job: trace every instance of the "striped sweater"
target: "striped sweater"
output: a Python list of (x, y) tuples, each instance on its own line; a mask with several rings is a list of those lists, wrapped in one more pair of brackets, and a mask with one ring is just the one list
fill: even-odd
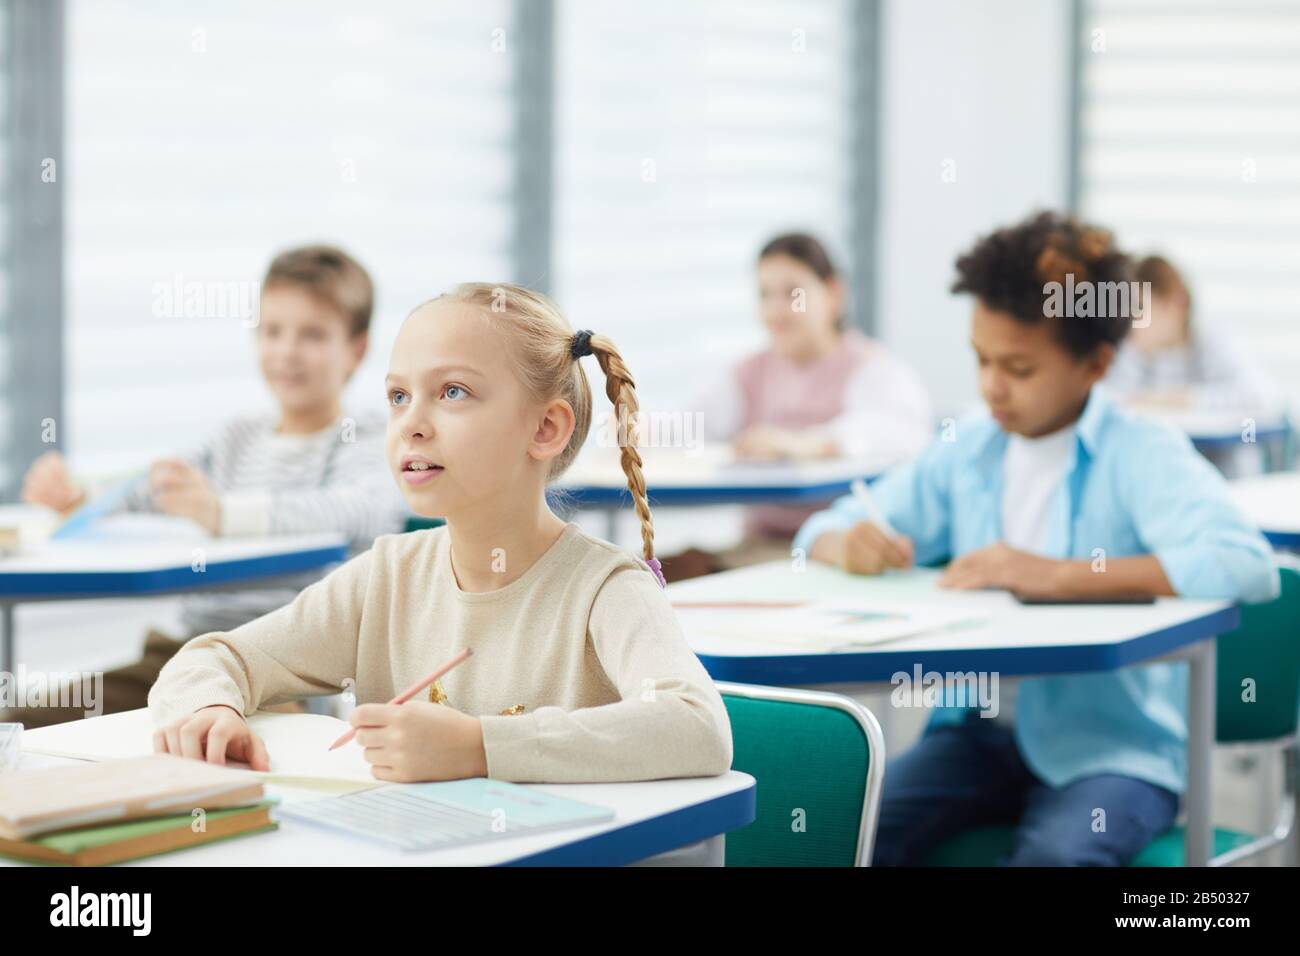
[[(370, 548), (376, 536), (401, 531), (408, 512), (386, 464), (384, 446), (385, 423), (382, 416), (341, 416), (335, 423), (311, 435), (277, 434), (275, 415), (236, 417), (193, 453), (181, 457), (205, 473), (220, 497), (220, 536), (252, 536), (337, 531), (347, 536), (354, 554)], [(186, 636), (234, 628), (288, 603), (302, 588), (320, 578), (322, 572), (310, 572), (278, 588), (187, 595), (182, 599), (181, 620)], [(120, 506), (125, 511), (151, 511), (153, 506), (147, 479), (142, 478)]]

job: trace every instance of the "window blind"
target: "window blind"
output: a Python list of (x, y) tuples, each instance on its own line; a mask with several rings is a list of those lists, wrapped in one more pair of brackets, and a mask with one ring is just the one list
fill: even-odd
[(682, 407), (693, 393), (702, 373), (765, 343), (757, 312), (755, 257), (763, 242), (778, 232), (801, 228), (824, 238), (846, 274), (852, 269), (854, 165), (872, 159), (854, 155), (855, 61), (854, 3), (849, 0), (754, 3), (677, 0), (648, 4), (617, 0), (557, 0), (555, 33), (554, 291), (575, 325), (610, 334), (626, 352), (646, 409)]
[(1241, 0), (1230, 4), (1176, 0), (1149, 2), (1087, 0), (1082, 10), (1078, 188), (1079, 208), (1084, 215), (1113, 228), (1126, 247), (1141, 253), (1161, 251), (1183, 268), (1193, 288), (1198, 318), (1230, 332), (1287, 391), (1294, 409), (1300, 398), (1300, 4)]
[(267, 2), (199, 0), (182, 5), (156, 0), (70, 0), (68, 7), (67, 379), (72, 460), (80, 470), (100, 473), (135, 467), (164, 452), (187, 450), (233, 414), (274, 407), (258, 375), (252, 332), (232, 314), (166, 314), (163, 288), (177, 283), (257, 283), (275, 251), (313, 241), (337, 242), (369, 268), (378, 288), (370, 356), (348, 389), (353, 406), (383, 407), (382, 381), (395, 328), (410, 308), (461, 280), (511, 277), (514, 6), (509, 0), (400, 0), (369, 6), (338, 0)]

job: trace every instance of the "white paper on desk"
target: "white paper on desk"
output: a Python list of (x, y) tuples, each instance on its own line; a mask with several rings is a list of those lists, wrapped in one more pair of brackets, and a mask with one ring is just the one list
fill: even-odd
[[(336, 784), (346, 783), (379, 786), (383, 783), (374, 778), (355, 740), (333, 752), (328, 746), (351, 726), (345, 721), (325, 715), (307, 714), (257, 713), (246, 718), (250, 726), (263, 740), (270, 756), (271, 771), (258, 773), (269, 781), (298, 786), (326, 786), (337, 792)], [(142, 709), (35, 729), (22, 734), (22, 749), (27, 752), (89, 760), (118, 759), (152, 753), (153, 725), (148, 709)]]
[(824, 601), (783, 608), (709, 608), (707, 614), (685, 607), (676, 610), (690, 633), (715, 635), (786, 647), (824, 651), (849, 650), (975, 623), (970, 611), (871, 606), (842, 601)]

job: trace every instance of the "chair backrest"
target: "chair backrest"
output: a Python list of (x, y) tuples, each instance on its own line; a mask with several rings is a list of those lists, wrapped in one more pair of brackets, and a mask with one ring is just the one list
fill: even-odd
[(1264, 741), (1296, 734), (1300, 708), (1300, 570), (1283, 564), (1279, 569), (1281, 577), (1281, 595), (1269, 603), (1241, 606), (1241, 626), (1236, 631), (1220, 636), (1217, 642), (1217, 739), (1220, 743)]
[(757, 781), (755, 822), (726, 835), (726, 866), (867, 866), (873, 847), (885, 761), (883, 737), (875, 717), (859, 703), (841, 695), (772, 687), (718, 683), (730, 717), (734, 746), (733, 768), (751, 774)]
[(446, 523), (444, 518), (429, 518), (416, 515), (407, 517), (405, 526), (403, 530), (407, 532), (440, 527)]

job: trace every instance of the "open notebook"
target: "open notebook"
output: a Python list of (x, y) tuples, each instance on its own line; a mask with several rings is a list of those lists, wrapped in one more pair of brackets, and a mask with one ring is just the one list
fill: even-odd
[(283, 809), (281, 816), (344, 832), (406, 851), (432, 850), (467, 845), (492, 839), (605, 822), (614, 818), (613, 809), (588, 804), (511, 783), (480, 778), (451, 781), (395, 785), (300, 803)]
[[(354, 740), (334, 751), (328, 749), (331, 743), (352, 726), (347, 722), (331, 716), (308, 714), (257, 713), (246, 718), (251, 727), (265, 742), (270, 758), (271, 771), (258, 774), (277, 783), (313, 786), (331, 783), (382, 785), (372, 775), (361, 748)], [(35, 729), (22, 734), (22, 749), (27, 752), (91, 760), (109, 760), (146, 755), (153, 752), (153, 725), (148, 709), (142, 709)], [(248, 769), (246, 764), (230, 763), (233, 767)]]
[(674, 607), (687, 632), (699, 635), (717, 635), (762, 644), (815, 652), (851, 651), (928, 633), (972, 627), (984, 623), (984, 618), (967, 608), (925, 608), (914, 606), (867, 606), (862, 603), (839, 600), (763, 606), (761, 602), (739, 603), (730, 607), (723, 604), (695, 605), (688, 601), (675, 603)]

